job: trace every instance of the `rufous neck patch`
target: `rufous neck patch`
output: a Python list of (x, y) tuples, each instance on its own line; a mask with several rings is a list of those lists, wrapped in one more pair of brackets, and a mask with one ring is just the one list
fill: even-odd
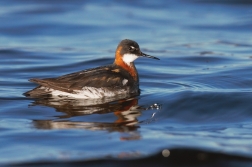
[(121, 67), (130, 73), (130, 74), (134, 79), (135, 80), (137, 81), (138, 79), (138, 75), (135, 67), (133, 63), (133, 62), (129, 65), (124, 62), (122, 58), (121, 51), (122, 47), (120, 47), (122, 46), (118, 47), (117, 51), (116, 49), (115, 61), (114, 63), (119, 66)]

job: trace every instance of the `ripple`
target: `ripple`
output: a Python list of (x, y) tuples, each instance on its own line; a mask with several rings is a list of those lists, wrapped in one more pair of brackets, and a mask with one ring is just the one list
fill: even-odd
[[(135, 1), (92, 1), (68, 0), (64, 1), (36, 0), (9, 0), (0, 2), (1, 6), (0, 29), (1, 44), (0, 51), (0, 103), (1, 107), (0, 130), (0, 163), (37, 162), (50, 160), (57, 161), (82, 159), (116, 157), (120, 158), (137, 156), (141, 158), (147, 155), (146, 162), (154, 157), (147, 156), (162, 148), (158, 155), (164, 150), (171, 153), (166, 160), (176, 159), (183, 160), (181, 150), (175, 148), (195, 148), (205, 150), (206, 152), (189, 151), (185, 149), (185, 157), (192, 154), (202, 163), (213, 164), (212, 159), (205, 159), (206, 156), (213, 157), (217, 165), (223, 161), (215, 157), (222, 156), (230, 157), (228, 165), (237, 165), (229, 155), (251, 156), (251, 125), (252, 73), (251, 50), (252, 42), (250, 38), (251, 26), (251, 10), (249, 6), (243, 5), (231, 5), (233, 1), (210, 2), (206, 4), (189, 1)], [(135, 62), (139, 73), (141, 95), (132, 99), (123, 99), (108, 101), (104, 98), (99, 104), (88, 101), (69, 101), (46, 99), (31, 99), (25, 97), (21, 94), (34, 87), (33, 83), (28, 82), (29, 78), (54, 77), (65, 74), (112, 63), (117, 45), (120, 40), (126, 38), (136, 40), (144, 53), (160, 57), (160, 61), (140, 58)], [(222, 155), (208, 153), (214, 151), (222, 150)], [(247, 2), (237, 1), (236, 4), (244, 4)]]

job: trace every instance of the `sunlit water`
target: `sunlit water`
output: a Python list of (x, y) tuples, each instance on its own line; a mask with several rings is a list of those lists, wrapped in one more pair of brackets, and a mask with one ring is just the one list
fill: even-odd
[[(204, 150), (248, 157), (252, 157), (252, 59), (252, 5), (249, 1), (245, 4), (234, 1), (230, 3), (209, 3), (209, 1), (153, 1), (149, 2), (141, 1), (63, 1), (50, 1), (8, 0), (0, 3), (0, 109), (0, 163), (14, 163), (50, 160), (84, 160), (90, 158), (99, 158), (109, 156), (122, 158), (127, 157), (140, 157), (152, 154), (163, 149), (184, 148), (200, 149)], [(34, 99), (23, 97), (23, 93), (35, 87), (35, 84), (28, 82), (29, 78), (38, 78), (53, 77), (85, 69), (112, 63), (117, 44), (124, 38), (132, 39), (138, 42), (143, 52), (160, 58), (160, 61), (142, 58), (135, 61), (140, 77), (141, 95), (130, 99), (125, 99), (118, 101), (114, 99), (107, 99), (103, 101), (81, 100), (63, 101)]]

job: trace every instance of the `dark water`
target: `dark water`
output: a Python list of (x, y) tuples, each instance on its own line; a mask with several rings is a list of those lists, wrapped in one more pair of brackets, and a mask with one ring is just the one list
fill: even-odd
[[(123, 164), (136, 165), (142, 164), (147, 165), (209, 165), (250, 166), (252, 154), (252, 31), (252, 1), (246, 1), (173, 1), (162, 0), (158, 1), (94, 1), (68, 0), (62, 1), (16, 0), (0, 1), (0, 75), (0, 164), (8, 165), (12, 164), (27, 165), (31, 163), (55, 162), (72, 164), (76, 163), (85, 164), (91, 159), (93, 165)], [(143, 52), (160, 58), (161, 62), (148, 59), (137, 59), (136, 64), (140, 77), (141, 95), (135, 98), (118, 100), (108, 99), (100, 101), (84, 100), (61, 101), (26, 98), (21, 94), (37, 86), (27, 80), (31, 78), (54, 77), (68, 73), (112, 63), (115, 49), (119, 41), (126, 38), (132, 39), (138, 42)], [(170, 152), (170, 156), (164, 157), (166, 151)]]

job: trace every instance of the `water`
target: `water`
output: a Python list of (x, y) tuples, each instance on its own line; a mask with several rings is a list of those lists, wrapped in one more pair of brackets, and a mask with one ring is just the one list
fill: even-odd
[[(250, 166), (252, 161), (245, 158), (252, 158), (252, 121), (252, 91), (252, 37), (252, 1), (183, 1), (177, 2), (164, 0), (147, 2), (143, 1), (83, 1), (79, 0), (71, 1), (48, 1), (11, 0), (0, 3), (0, 56), (1, 60), (0, 73), (0, 164), (5, 164), (42, 163), (46, 161), (74, 163), (80, 161), (86, 162), (92, 158), (95, 164), (101, 162), (95, 159), (109, 159), (108, 163), (115, 162), (109, 158), (125, 159), (129, 163), (135, 164), (130, 159), (135, 158), (146, 165), (149, 160), (160, 166), (164, 162), (154, 156), (160, 155), (163, 149), (170, 149), (171, 156), (165, 164), (177, 164), (176, 158), (182, 159), (182, 165), (188, 165), (187, 156), (196, 155), (195, 163), (201, 160), (206, 164), (210, 165), (214, 162), (218, 165), (224, 162), (234, 166), (242, 162), (244, 166)], [(138, 42), (143, 52), (160, 58), (161, 61), (141, 58), (135, 61), (140, 77), (141, 95), (130, 99), (97, 101), (87, 100), (57, 101), (26, 98), (21, 94), (37, 86), (27, 80), (31, 78), (54, 77), (69, 73), (112, 63), (115, 49), (119, 41), (126, 38), (132, 39)], [(214, 155), (213, 161), (203, 161), (201, 155), (210, 156)], [(199, 150), (202, 154), (194, 151)]]

